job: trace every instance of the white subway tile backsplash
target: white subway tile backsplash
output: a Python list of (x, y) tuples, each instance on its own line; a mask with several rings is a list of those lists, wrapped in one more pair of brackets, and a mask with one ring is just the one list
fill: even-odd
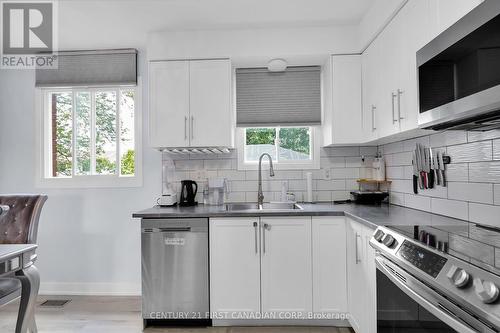
[(453, 163), (469, 162), (488, 161), (492, 160), (492, 141), (480, 141), (482, 142), (477, 142), (447, 147), (447, 154), (450, 156)]
[(430, 135), (430, 146), (434, 148), (435, 147), (443, 147), (447, 146), (460, 144), (467, 143), (467, 132), (463, 131), (446, 131), (444, 132)]
[(203, 169), (203, 160), (176, 160), (174, 161), (175, 169), (178, 170), (198, 170)]
[(448, 164), (446, 167), (446, 172), (447, 180), (451, 182), (455, 181), (456, 182), (467, 182), (469, 179), (469, 164), (467, 163), (460, 163), (456, 164)]
[(391, 190), (389, 199), (390, 203), (396, 205), (405, 206), (405, 193), (396, 192), (392, 190)]
[(358, 168), (362, 166), (362, 161), (361, 157), (347, 157), (345, 160), (345, 167), (352, 168), (352, 167), (356, 167)]
[(346, 200), (350, 199), (350, 192), (348, 191), (333, 191), (332, 194), (332, 201), (342, 200)]
[(494, 196), (494, 204), (496, 205), (500, 205), (500, 184), (494, 184), (493, 190)]
[(459, 219), (466, 220), (468, 219), (468, 203), (463, 201), (450, 200), (438, 198), (431, 198), (431, 211), (436, 214), (452, 217)]
[(447, 187), (439, 186), (435, 186), (431, 189), (423, 189), (425, 190), (418, 189), (419, 193), (418, 194), (422, 196), (432, 197), (441, 198), (447, 198), (448, 196), (448, 189)]
[(391, 179), (406, 179), (405, 174), (405, 170), (403, 166), (390, 166), (386, 167), (386, 178)]
[(331, 177), (334, 179), (355, 179), (359, 178), (359, 168), (341, 168), (337, 169), (332, 169), (331, 172)]
[(417, 143), (422, 145), (425, 147), (429, 147), (430, 143), (430, 139), (429, 136), (425, 136), (421, 137), (409, 140), (403, 141), (403, 151), (410, 152), (414, 151)]
[(289, 180), (289, 191), (296, 192), (302, 192), (307, 190), (306, 185), (306, 181), (303, 179), (299, 179), (301, 180)]
[(500, 138), (500, 130), (492, 130), (490, 131), (483, 132), (477, 131), (471, 131), (467, 132), (468, 137), (468, 141), (471, 142), (478, 141), (495, 139), (496, 138)]
[(231, 191), (238, 192), (243, 192), (254, 191), (256, 192), (258, 187), (258, 183), (259, 182), (251, 180), (253, 181), (232, 181), (230, 185), (231, 189)]
[(232, 160), (230, 159), (215, 159), (213, 160), (204, 160), (204, 168), (208, 170), (213, 170), (228, 169), (232, 169)]
[(493, 204), (493, 184), (479, 183), (452, 182), (448, 182), (448, 198), (451, 199), (458, 200), (481, 203), (489, 204)]
[(316, 190), (321, 191), (345, 190), (346, 189), (346, 185), (345, 180), (341, 179), (343, 180), (316, 180)]
[(427, 197), (424, 197), (412, 194), (405, 194), (404, 200), (405, 202), (405, 206), (416, 209), (423, 210), (429, 212), (431, 211), (431, 198)]
[(474, 182), (500, 183), (500, 162), (479, 162), (475, 163), (469, 163), (469, 181)]
[(363, 156), (376, 156), (376, 155), (378, 151), (378, 147), (377, 146), (373, 146), (371, 147), (360, 147), (360, 155)]
[(345, 189), (348, 191), (354, 191), (359, 189), (359, 185), (356, 179), (346, 179), (345, 182)]
[(500, 139), (498, 139), (493, 141), (493, 159), (496, 160), (500, 160)]
[(396, 142), (392, 143), (382, 146), (382, 153), (385, 155), (389, 154), (400, 153), (404, 151), (404, 146), (403, 142)]
[(485, 204), (469, 203), (469, 217), (471, 222), (498, 227), (500, 227), (500, 206), (486, 205)]
[(217, 174), (219, 178), (220, 177), (223, 177), (228, 179), (229, 180), (245, 180), (246, 178), (246, 173), (245, 171), (231, 170), (218, 170)]
[(320, 162), (321, 169), (322, 168), (342, 168), (346, 166), (346, 161), (345, 157), (333, 157), (329, 156), (331, 157), (321, 157)]

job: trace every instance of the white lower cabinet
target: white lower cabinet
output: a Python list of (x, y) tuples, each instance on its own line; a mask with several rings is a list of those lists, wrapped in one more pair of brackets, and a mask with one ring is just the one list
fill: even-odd
[(313, 279), (313, 313), (344, 313), (348, 312), (347, 305), (346, 258), (346, 225), (344, 216), (337, 217), (312, 217)]
[(260, 260), (259, 237), (259, 217), (246, 217), (244, 218), (216, 218), (210, 219), (210, 306), (212, 312), (256, 313), (260, 311)]
[(312, 311), (312, 280), (311, 217), (267, 217), (261, 219), (262, 232), (261, 243), (262, 241), (261, 269), (262, 311), (266, 313), (295, 312), (307, 313)]
[(246, 313), (273, 313), (278, 316), (282, 313), (343, 313), (347, 312), (345, 217), (280, 217), (210, 218), (210, 293), (211, 312)]
[(374, 230), (346, 217), (347, 239), (347, 273), (349, 321), (354, 330), (358, 333), (376, 333), (376, 282), (375, 251), (368, 243)]

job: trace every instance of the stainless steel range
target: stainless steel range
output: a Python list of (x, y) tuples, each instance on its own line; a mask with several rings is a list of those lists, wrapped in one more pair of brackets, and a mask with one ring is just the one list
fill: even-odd
[(369, 243), (376, 249), (377, 281), (377, 333), (390, 332), (394, 333), (401, 332), (500, 332), (500, 308), (499, 295), (500, 277), (452, 256), (434, 249), (385, 227), (378, 227)]

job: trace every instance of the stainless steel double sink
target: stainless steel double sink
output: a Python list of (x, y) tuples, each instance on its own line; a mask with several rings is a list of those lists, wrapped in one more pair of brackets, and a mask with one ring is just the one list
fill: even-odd
[(254, 210), (263, 211), (285, 211), (304, 210), (301, 206), (295, 203), (279, 202), (264, 203), (261, 205), (254, 203), (235, 203), (226, 205), (226, 211), (256, 211)]

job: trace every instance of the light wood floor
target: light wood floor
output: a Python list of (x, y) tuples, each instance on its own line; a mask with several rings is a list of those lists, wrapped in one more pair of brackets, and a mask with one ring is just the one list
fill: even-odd
[[(67, 298), (73, 300), (62, 308), (42, 308), (38, 306), (48, 297), (40, 297), (37, 304), (36, 315), (37, 324), (39, 333), (142, 333), (142, 324), (140, 308), (140, 297), (106, 297), (84, 296), (70, 296), (68, 297), (50, 297), (50, 299)], [(174, 328), (148, 328), (143, 332), (150, 333), (280, 333), (349, 333), (354, 331), (347, 328), (316, 327), (217, 327), (210, 328), (192, 328), (188, 329)], [(17, 316), (18, 302), (14, 302), (0, 309), (0, 333), (14, 332), (15, 323)]]

